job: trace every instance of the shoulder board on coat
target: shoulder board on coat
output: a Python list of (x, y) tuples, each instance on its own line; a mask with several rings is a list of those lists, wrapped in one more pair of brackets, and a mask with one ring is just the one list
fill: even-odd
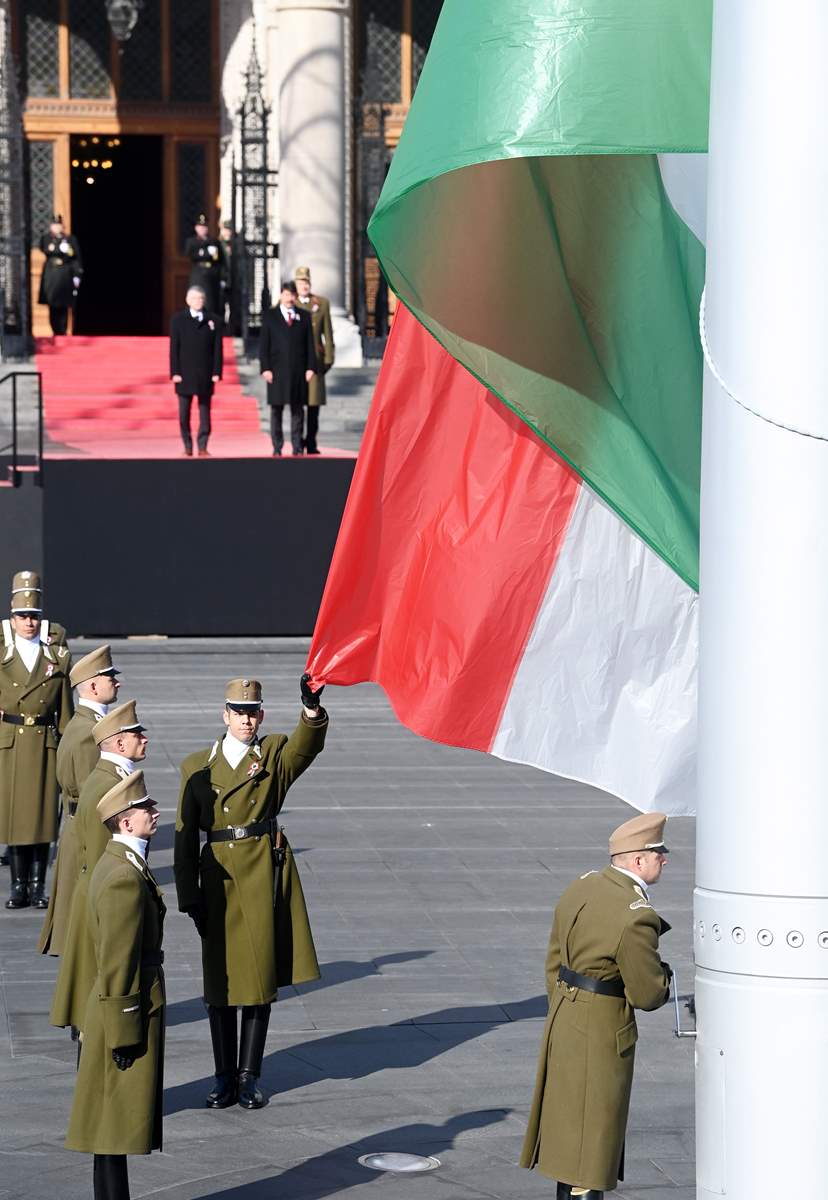
[(208, 764), (213, 762), (217, 754), (220, 742), (220, 739), (216, 739), (212, 747), (207, 760)]
[(592, 875), (598, 874), (598, 870), (593, 869), (586, 872), (579, 877), (580, 879), (584, 879)]

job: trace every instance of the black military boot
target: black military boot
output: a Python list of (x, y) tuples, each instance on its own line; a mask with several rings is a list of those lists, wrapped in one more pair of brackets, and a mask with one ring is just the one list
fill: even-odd
[(30, 846), (9, 846), (11, 883), (10, 895), (4, 906), (8, 909), (17, 909), (29, 906), (29, 895), (28, 882), (29, 876)]
[(258, 1079), (261, 1073), (262, 1063), (271, 1006), (263, 1005), (243, 1007), (242, 1011), (238, 1085), (239, 1089), (238, 1101), (240, 1106), (249, 1110), (258, 1109), (264, 1106), (264, 1097), (258, 1086)]
[(48, 909), (49, 898), (44, 894), (49, 853), (50, 847), (49, 843), (41, 843), (31, 847), (31, 861), (29, 877), (29, 897), (31, 906), (40, 909)]
[(225, 1108), (235, 1104), (238, 1097), (236, 1070), (237, 1048), (237, 1019), (235, 1007), (217, 1006), (207, 1006), (215, 1065), (216, 1077), (214, 1086), (206, 1100), (206, 1105), (211, 1108)]
[(576, 1188), (573, 1191), (573, 1185), (558, 1183), (557, 1190), (556, 1200), (603, 1200), (604, 1192), (592, 1189), (587, 1191), (583, 1191)]
[(93, 1159), (93, 1190), (94, 1200), (130, 1200), (130, 1195), (128, 1177), (127, 1160), (125, 1155), (102, 1155), (94, 1154)]

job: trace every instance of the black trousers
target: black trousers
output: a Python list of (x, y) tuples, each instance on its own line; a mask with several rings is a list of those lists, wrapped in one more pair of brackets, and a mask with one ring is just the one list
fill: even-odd
[(50, 324), (53, 334), (58, 335), (63, 335), (67, 332), (69, 308), (65, 306), (55, 306), (49, 305), (49, 314)]
[[(197, 445), (199, 450), (206, 449), (211, 429), (210, 413), (212, 396), (197, 396), (199, 416), (199, 426), (197, 436)], [(187, 450), (192, 450), (192, 439), (190, 427), (190, 415), (193, 396), (178, 395), (180, 430), (184, 446)]]
[(125, 1155), (95, 1155), (93, 1157), (93, 1190), (94, 1200), (130, 1200), (130, 1194), (128, 1176), (127, 1159)]
[(306, 449), (310, 452), (317, 450), (317, 437), (319, 422), (319, 406), (308, 406), (307, 411), (307, 419), (305, 445)]
[[(302, 454), (303, 450), (304, 424), (304, 405), (290, 405), (291, 421), (291, 438), (294, 454)], [(272, 405), (271, 410), (271, 435), (274, 453), (280, 453), (284, 443), (283, 424), (283, 405)]]

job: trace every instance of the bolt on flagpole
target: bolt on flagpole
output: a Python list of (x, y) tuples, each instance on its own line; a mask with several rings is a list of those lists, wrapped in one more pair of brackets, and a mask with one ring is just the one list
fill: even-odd
[(828, 1195), (828, 1161), (822, 1112), (828, 1079), (828, 235), (828, 151), (823, 122), (828, 106), (828, 7), (823, 0), (792, 0), (783, 8), (769, 0), (715, 0), (711, 97), (705, 326), (706, 354), (702, 466), (700, 744), (695, 930), (697, 1031), (697, 1197), (767, 1200), (790, 1194)]

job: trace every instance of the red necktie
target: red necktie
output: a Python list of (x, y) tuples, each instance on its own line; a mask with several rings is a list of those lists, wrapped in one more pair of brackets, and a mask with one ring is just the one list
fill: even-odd
[(288, 316), (287, 320), (289, 328), (292, 325), (294, 319), (294, 316), (292, 311), (288, 311)]

